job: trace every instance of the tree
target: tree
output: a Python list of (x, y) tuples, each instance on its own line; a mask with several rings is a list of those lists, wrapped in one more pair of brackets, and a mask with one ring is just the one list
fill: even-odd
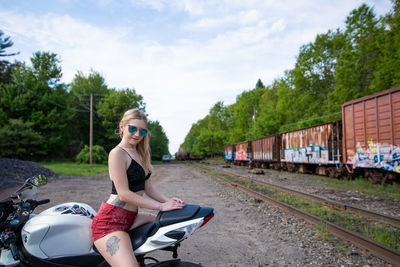
[[(10, 64), (10, 62), (6, 60), (0, 60), (0, 83), (9, 83), (11, 80), (11, 73), (14, 68), (19, 65), (17, 64), (19, 63)], [(19, 52), (15, 53), (5, 54), (5, 50), (9, 48), (13, 45), (13, 43), (10, 38), (11, 37), (6, 37), (5, 38), (4, 33), (1, 29), (0, 32), (0, 57), (14, 56), (15, 55), (19, 54)]]
[[(325, 34), (318, 34), (314, 42), (302, 46), (296, 62), (295, 68), (290, 71), (291, 81), (293, 84), (296, 99), (294, 108), (297, 110), (302, 110), (301, 116), (306, 118), (319, 117), (327, 112), (326, 107), (328, 103), (328, 94), (333, 91), (335, 84), (335, 69), (339, 59), (339, 55), (343, 48), (345, 43), (344, 36), (340, 30), (334, 31), (329, 31)], [(309, 126), (304, 124), (298, 126), (302, 127)], [(317, 123), (317, 120), (311, 123)]]
[(258, 117), (256, 123), (256, 138), (270, 135), (278, 133), (281, 123), (278, 116), (277, 110), (278, 94), (279, 82), (277, 79), (272, 86), (267, 88), (264, 93), (261, 97), (259, 104), (259, 110)]
[(344, 31), (345, 41), (345, 47), (340, 51), (339, 58), (336, 68), (336, 81), (334, 90), (329, 96), (330, 105), (329, 106), (331, 112), (336, 112), (340, 110), (340, 105), (346, 101), (372, 93), (373, 91), (370, 86), (374, 79), (377, 68), (380, 64), (381, 54), (379, 42), (384, 30), (380, 25), (380, 21), (375, 16), (373, 9), (364, 4), (352, 11), (346, 20), (346, 30)]
[(0, 157), (6, 157), (24, 159), (33, 159), (38, 156), (42, 156), (46, 152), (41, 149), (41, 145), (44, 140), (40, 133), (36, 132), (33, 128), (33, 123), (29, 122), (24, 122), (20, 119), (9, 119), (6, 124), (0, 127)]
[(168, 150), (169, 141), (165, 132), (163, 128), (158, 121), (149, 121), (148, 126), (150, 137), (150, 146), (152, 159), (160, 160), (161, 159), (163, 155), (169, 155), (169, 148)]
[(135, 90), (127, 88), (123, 90), (110, 89), (105, 93), (104, 99), (98, 106), (98, 112), (102, 115), (101, 119), (101, 123), (99, 126), (102, 136), (98, 136), (97, 143), (101, 145), (108, 151), (113, 147), (119, 142), (118, 125), (125, 111), (129, 109), (136, 108), (143, 109), (141, 110), (145, 111), (145, 104), (141, 95), (137, 94)]
[(258, 80), (255, 87), (257, 89), (261, 88), (265, 88), (264, 84), (262, 83), (261, 79), (258, 79)]
[(233, 114), (233, 118), (234, 122), (232, 134), (230, 136), (230, 143), (235, 143), (241, 140), (249, 140), (255, 138), (256, 134), (256, 129), (255, 127), (258, 115), (259, 110), (259, 101), (266, 89), (264, 87), (260, 87), (249, 91), (245, 91), (237, 97), (236, 103), (232, 105)]
[(71, 92), (79, 99), (83, 99), (85, 95), (91, 94), (95, 94), (104, 95), (108, 92), (108, 88), (105, 82), (105, 80), (100, 73), (92, 70), (87, 76), (82, 72), (80, 71), (75, 75), (70, 87)]
[(378, 91), (394, 87), (400, 85), (400, 71), (398, 66), (400, 65), (400, 0), (393, 0), (393, 10), (384, 17), (382, 28), (387, 29), (384, 33), (379, 43), (381, 52), (382, 52), (380, 61), (376, 71), (376, 79), (372, 82), (371, 87), (373, 91)]
[(66, 85), (58, 82), (61, 76), (61, 68), (56, 54), (45, 52), (36, 52), (31, 59), (32, 67), (28, 66), (24, 63), (19, 66), (13, 73), (13, 83), (0, 84), (0, 112), (6, 119), (19, 119), (25, 123), (32, 123), (32, 127), (34, 131), (39, 133), (47, 142), (42, 142), (40, 146), (41, 154), (51, 156), (62, 156), (68, 147), (71, 139), (72, 133), (70, 125), (74, 112), (69, 106), (71, 99), (66, 89)]
[[(86, 110), (86, 112), (76, 112), (74, 115), (74, 121), (79, 122), (73, 125), (75, 133), (76, 133), (73, 146), (75, 152), (79, 152), (83, 148), (84, 144), (89, 144), (90, 128), (90, 94), (94, 94), (93, 101), (93, 141), (95, 145), (102, 145), (108, 152), (115, 142), (108, 142), (110, 139), (109, 135), (113, 130), (103, 126), (104, 114), (98, 110), (103, 103), (105, 98), (109, 90), (101, 74), (91, 69), (91, 72), (87, 75), (80, 71), (75, 75), (69, 87), (70, 91), (73, 96), (73, 105), (77, 107), (81, 110)], [(113, 139), (114, 141), (116, 138), (115, 133)]]
[(192, 124), (191, 128), (186, 136), (182, 145), (180, 146), (186, 151), (195, 154), (199, 155), (197, 150), (195, 149), (198, 149), (198, 145), (196, 145), (198, 140), (196, 139), (200, 136), (200, 132), (202, 128), (206, 128), (208, 124), (207, 123), (206, 119), (205, 118), (200, 120), (193, 124)]
[(12, 45), (13, 47), (13, 42), (11, 41), (10, 36), (5, 36), (3, 31), (1, 29), (0, 31), (0, 57), (13, 56), (19, 54), (19, 52), (15, 53), (6, 54), (5, 51), (5, 49), (10, 48)]

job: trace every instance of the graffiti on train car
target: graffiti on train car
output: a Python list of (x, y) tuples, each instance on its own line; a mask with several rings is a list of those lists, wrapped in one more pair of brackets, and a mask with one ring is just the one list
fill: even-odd
[(232, 150), (227, 150), (226, 152), (225, 150), (224, 159), (227, 160), (233, 160), (233, 155)]
[(303, 147), (299, 149), (291, 148), (285, 149), (284, 158), (283, 162), (284, 161), (292, 162), (297, 163), (307, 163), (326, 164), (328, 163), (329, 151), (329, 150), (319, 145), (313, 145), (313, 143), (310, 143), (307, 147)]
[(240, 161), (244, 161), (249, 160), (247, 152), (244, 150), (242, 149), (236, 152), (236, 154), (235, 159)]
[(377, 168), (389, 171), (400, 173), (400, 146), (394, 146), (389, 144), (385, 144), (375, 143), (369, 140), (367, 149), (363, 149), (359, 142), (357, 145), (357, 151), (355, 156), (351, 163), (357, 167), (366, 168)]

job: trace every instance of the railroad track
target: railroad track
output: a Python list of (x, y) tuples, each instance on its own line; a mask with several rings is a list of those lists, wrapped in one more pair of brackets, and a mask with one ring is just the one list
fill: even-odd
[[(369, 220), (373, 219), (393, 226), (399, 228), (400, 226), (400, 219), (395, 217), (389, 216), (359, 208), (322, 197), (302, 192), (285, 187), (273, 184), (255, 180), (250, 178), (210, 168), (204, 165), (191, 163), (191, 166), (195, 167), (202, 172), (236, 188), (258, 199), (280, 208), (302, 218), (315, 225), (321, 225), (321, 218), (264, 194), (252, 189), (237, 182), (231, 180), (227, 177), (231, 177), (245, 181), (253, 185), (272, 188), (277, 191), (321, 204), (337, 210), (350, 212), (361, 215)], [(357, 246), (366, 250), (370, 253), (396, 266), (400, 266), (400, 251), (394, 249), (360, 234), (325, 220), (323, 222), (326, 226), (326, 230), (333, 235), (349, 241)]]

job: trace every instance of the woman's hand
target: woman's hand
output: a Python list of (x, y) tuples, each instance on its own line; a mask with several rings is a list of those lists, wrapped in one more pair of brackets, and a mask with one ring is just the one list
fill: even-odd
[(184, 201), (183, 201), (179, 199), (174, 197), (174, 198), (169, 199), (167, 202), (161, 203), (160, 207), (160, 211), (166, 211), (178, 209), (182, 209), (186, 204), (185, 205)]

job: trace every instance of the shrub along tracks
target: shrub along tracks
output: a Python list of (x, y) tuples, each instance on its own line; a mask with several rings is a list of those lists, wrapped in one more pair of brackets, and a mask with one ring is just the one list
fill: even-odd
[(348, 205), (322, 197), (281, 186), (256, 180), (246, 177), (210, 168), (203, 164), (190, 164), (203, 172), (248, 194), (254, 197), (292, 213), (321, 228), (322, 233), (330, 233), (335, 236), (345, 239), (362, 248), (370, 252), (370, 253), (395, 265), (400, 265), (400, 219), (392, 216), (389, 216)]

